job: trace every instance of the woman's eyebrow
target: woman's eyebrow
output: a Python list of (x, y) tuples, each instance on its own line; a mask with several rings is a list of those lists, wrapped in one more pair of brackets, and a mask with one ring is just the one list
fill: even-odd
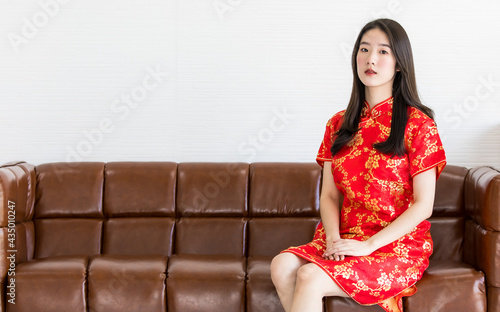
[[(378, 46), (382, 46), (390, 48), (392, 47), (388, 44), (382, 43), (380, 44), (378, 44)], [(371, 46), (371, 44), (367, 42), (361, 42), (360, 45), (367, 45)]]

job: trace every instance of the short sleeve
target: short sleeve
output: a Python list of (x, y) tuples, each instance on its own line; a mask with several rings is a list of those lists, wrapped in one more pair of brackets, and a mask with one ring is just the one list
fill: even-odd
[(341, 122), (344, 110), (336, 114), (331, 118), (327, 122), (326, 128), (323, 139), (320, 146), (316, 159), (317, 163), (322, 167), (323, 167), (325, 161), (332, 161), (331, 148), (333, 142), (335, 134), (341, 126)]
[(410, 167), (410, 174), (412, 178), (416, 175), (427, 170), (437, 167), (436, 179), (438, 179), (446, 164), (445, 152), (435, 124), (433, 120), (429, 118), (422, 123), (418, 128), (415, 128), (415, 132), (411, 139), (408, 155)]

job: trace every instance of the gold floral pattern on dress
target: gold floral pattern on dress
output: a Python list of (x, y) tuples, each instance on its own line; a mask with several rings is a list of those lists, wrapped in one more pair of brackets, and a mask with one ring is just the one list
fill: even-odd
[[(317, 156), (317, 162), (322, 166), (325, 161), (331, 161), (335, 184), (344, 197), (340, 215), (340, 233), (342, 238), (366, 240), (387, 226), (413, 204), (413, 176), (436, 166), (438, 178), (446, 163), (445, 153), (434, 121), (419, 110), (408, 107), (409, 118), (405, 131), (405, 146), (407, 153), (401, 157), (386, 155), (374, 149), (373, 144), (386, 140), (390, 133), (393, 97), (375, 105), (371, 110), (366, 102), (362, 110), (359, 129), (351, 141), (332, 158), (330, 149), (336, 134), (342, 123), (345, 111), (335, 114), (327, 123), (325, 134)], [(356, 302), (366, 305), (378, 304), (388, 312), (402, 311), (402, 297), (411, 295), (416, 292), (415, 284), (421, 277), (428, 265), (429, 257), (432, 252), (432, 240), (430, 234), (430, 223), (424, 220), (408, 234), (365, 257), (347, 257), (342, 261), (324, 260), (322, 255), (326, 247), (326, 237), (322, 223), (318, 225), (312, 241), (305, 245), (289, 248), (282, 252), (291, 252), (321, 267)]]

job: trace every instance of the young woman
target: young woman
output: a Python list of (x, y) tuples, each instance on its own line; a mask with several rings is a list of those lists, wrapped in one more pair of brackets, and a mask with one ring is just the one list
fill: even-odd
[(274, 258), (271, 265), (271, 277), (286, 312), (323, 311), (322, 298), (326, 296), (350, 297), (362, 305), (378, 304), (387, 311), (402, 311), (402, 297), (414, 294), (416, 290), (415, 284), (421, 277), (428, 265), (433, 246), (430, 234), (430, 223), (426, 220), (432, 213), (436, 180), (446, 164), (445, 154), (433, 118), (433, 111), (422, 104), (417, 93), (412, 52), (408, 37), (401, 25), (391, 19), (378, 19), (367, 24), (361, 31), (356, 41), (352, 55), (353, 85), (351, 96), (347, 109), (336, 114), (328, 121), (324, 137), (316, 160), (323, 168), (323, 180), (320, 201), (321, 222), (317, 228), (312, 242), (285, 250)]

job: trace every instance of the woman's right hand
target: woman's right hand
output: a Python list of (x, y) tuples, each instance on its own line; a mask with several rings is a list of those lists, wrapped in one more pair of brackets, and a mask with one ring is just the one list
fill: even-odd
[(337, 240), (340, 240), (340, 238), (336, 239), (327, 239), (325, 252), (323, 254), (323, 258), (327, 259), (325, 260), (341, 261), (345, 259), (345, 256), (343, 255), (337, 255), (332, 251), (333, 247), (333, 243)]

